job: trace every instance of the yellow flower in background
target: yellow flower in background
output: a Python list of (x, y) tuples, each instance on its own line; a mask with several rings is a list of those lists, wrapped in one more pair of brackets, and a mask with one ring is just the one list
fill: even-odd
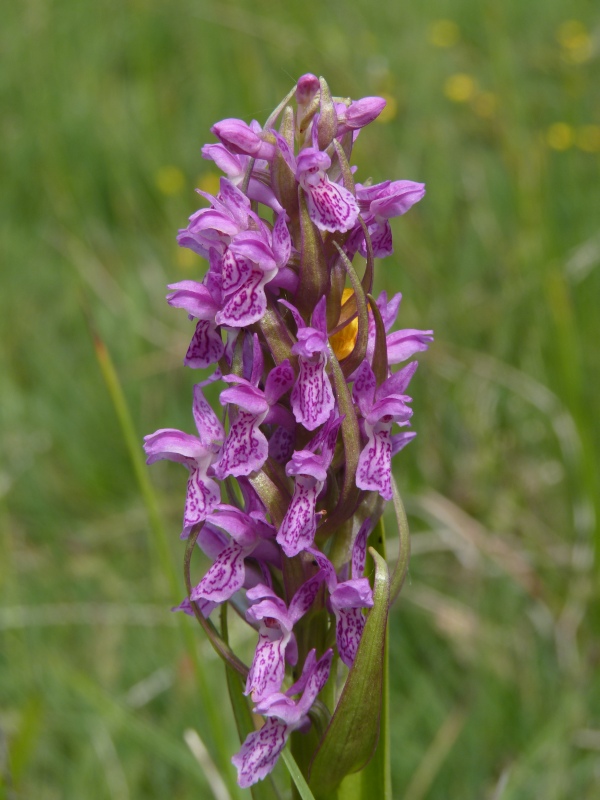
[(591, 124), (580, 127), (577, 131), (575, 137), (575, 142), (578, 148), (589, 153), (596, 153), (600, 152), (600, 125), (595, 125)]
[(219, 191), (220, 185), (220, 175), (215, 172), (206, 172), (199, 176), (196, 181), (197, 187), (203, 191), (216, 196)]
[(458, 26), (454, 21), (447, 19), (439, 19), (431, 23), (428, 33), (428, 39), (430, 43), (436, 47), (443, 48), (453, 47), (459, 41), (460, 35), (460, 31)]
[(386, 105), (375, 121), (379, 123), (386, 123), (394, 119), (397, 114), (398, 104), (396, 98), (389, 94), (385, 93), (381, 93), (381, 95), (386, 101)]
[(573, 127), (566, 123), (562, 122), (558, 122), (549, 126), (546, 133), (546, 140), (549, 147), (558, 151), (564, 151), (573, 146), (575, 137)]
[(178, 167), (172, 166), (163, 166), (156, 172), (155, 179), (156, 186), (164, 194), (169, 196), (178, 194), (182, 192), (185, 186), (185, 178), (183, 173)]
[(465, 73), (456, 73), (448, 78), (444, 85), (444, 93), (448, 99), (454, 102), (463, 103), (470, 101), (474, 97), (477, 88), (476, 83), (473, 77)]
[(593, 53), (592, 39), (584, 24), (577, 20), (569, 20), (562, 23), (558, 28), (556, 32), (556, 38), (561, 47), (561, 58), (568, 63), (575, 64), (580, 64), (590, 59)]

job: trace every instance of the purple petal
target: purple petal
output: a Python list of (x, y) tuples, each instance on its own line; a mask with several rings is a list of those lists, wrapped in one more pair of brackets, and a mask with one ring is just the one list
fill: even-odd
[(384, 499), (391, 500), (392, 496), (391, 481), (391, 439), (390, 434), (391, 423), (377, 423), (374, 427), (365, 422), (365, 427), (368, 437), (368, 443), (360, 453), (356, 476), (356, 485), (362, 489), (378, 491)]
[(245, 170), (245, 163), (249, 158), (233, 154), (222, 144), (207, 144), (202, 147), (201, 151), (203, 158), (214, 161), (215, 163), (230, 179), (242, 176)]
[(294, 381), (294, 372), (288, 359), (286, 359), (269, 372), (265, 386), (264, 394), (269, 405), (274, 405), (291, 387)]
[(290, 637), (290, 633), (283, 634), (282, 630), (277, 630), (278, 637), (274, 638), (270, 635), (272, 631), (264, 632), (261, 627), (261, 631), (253, 660), (246, 683), (245, 694), (251, 694), (254, 702), (259, 702), (267, 696), (280, 690), (285, 674), (285, 651)]
[(202, 444), (208, 447), (216, 443), (221, 443), (225, 437), (223, 426), (212, 408), (204, 397), (201, 386), (197, 384), (194, 386), (193, 415), (199, 435), (200, 440)]
[(291, 476), (305, 475), (313, 478), (322, 483), (326, 480), (328, 464), (322, 455), (317, 455), (310, 450), (295, 451), (290, 461), (286, 466), (286, 475)]
[(317, 497), (322, 487), (314, 478), (298, 475), (295, 480), (295, 487), (293, 496), (277, 536), (277, 540), (288, 557), (292, 557), (313, 544), (316, 527), (315, 509)]
[(144, 437), (144, 449), (148, 457), (146, 463), (151, 464), (159, 460), (165, 459), (182, 463), (189, 467), (188, 460), (202, 458), (206, 455), (207, 451), (198, 438), (176, 429), (161, 429)]
[(268, 413), (269, 407), (262, 391), (250, 385), (243, 385), (243, 384), (223, 390), (220, 395), (220, 401), (222, 405), (231, 404), (236, 405), (256, 417)]
[[(237, 543), (240, 546), (247, 550), (253, 547), (257, 540), (259, 533), (262, 535), (270, 533), (271, 526), (266, 523), (258, 522), (236, 507), (225, 504), (220, 504), (211, 515), (207, 518), (209, 523), (218, 527), (227, 532)], [(276, 533), (273, 528), (273, 535)]]
[[(367, 225), (371, 241), (374, 258), (384, 258), (393, 254), (392, 232), (390, 224), (387, 220), (375, 220)], [(363, 236), (359, 249), (361, 255), (366, 258), (367, 254), (366, 244)]]
[(409, 358), (418, 352), (427, 350), (429, 345), (433, 340), (433, 330), (426, 331), (409, 329), (394, 332), (387, 336), (388, 362), (391, 364), (397, 364)]
[(222, 258), (222, 286), (224, 294), (229, 294), (243, 286), (252, 275), (253, 269), (251, 262), (242, 255), (236, 255), (229, 247)]
[(316, 361), (309, 361), (299, 356), (300, 372), (291, 396), (292, 409), (297, 422), (301, 424), (308, 430), (314, 430), (322, 424), (327, 421), (334, 407), (334, 399), (330, 381), (325, 371), (326, 360), (324, 355), (320, 355)]
[(378, 216), (388, 218), (395, 217), (404, 214), (416, 203), (422, 199), (425, 194), (425, 184), (407, 180), (393, 181), (379, 196), (371, 202), (370, 209), (372, 213)]
[(192, 591), (190, 596), (192, 600), (204, 599), (217, 603), (221, 603), (229, 599), (237, 591), (242, 588), (245, 576), (244, 559), (244, 549), (233, 540), (219, 555), (202, 580)]
[(255, 333), (252, 340), (253, 347), (252, 348), (253, 357), (252, 362), (252, 368), (250, 382), (253, 386), (257, 387), (262, 377), (264, 369), (264, 359), (261, 345), (257, 334)]
[(289, 431), (285, 427), (279, 426), (274, 431), (269, 440), (269, 456), (279, 463), (284, 465), (291, 458), (294, 448), (295, 439), (293, 431)]
[(281, 268), (285, 266), (289, 260), (291, 252), (291, 237), (287, 225), (287, 214), (284, 212), (278, 216), (272, 232), (272, 238), (273, 252), (277, 266)]
[(361, 577), (360, 578), (352, 579), (339, 583), (335, 590), (331, 594), (331, 605), (334, 611), (346, 608), (364, 608), (373, 606), (373, 595), (371, 587), (367, 578)]
[(238, 783), (240, 787), (246, 788), (263, 779), (272, 771), (282, 750), (285, 746), (289, 733), (288, 727), (283, 723), (275, 719), (269, 718), (261, 729), (248, 735), (239, 753), (232, 757), (232, 762), (238, 771)]
[(292, 353), (309, 359), (314, 355), (323, 353), (327, 353), (327, 347), (328, 341), (326, 333), (323, 333), (315, 328), (307, 326), (298, 329), (297, 336), (297, 341), (292, 348)]
[(184, 510), (184, 525), (181, 538), (187, 538), (195, 525), (206, 517), (220, 500), (220, 492), (218, 484), (213, 480), (204, 475), (198, 470), (194, 470), (191, 474), (187, 486), (187, 492)]
[(383, 397), (390, 394), (403, 395), (405, 392), (418, 366), (418, 362), (414, 361), (404, 367), (385, 381), (377, 390), (377, 397)]
[(184, 364), (189, 367), (194, 368), (205, 368), (218, 361), (223, 356), (225, 349), (220, 333), (216, 325), (212, 322), (208, 320), (199, 320), (184, 359)]
[(319, 229), (332, 232), (339, 231), (343, 232), (351, 229), (356, 222), (359, 212), (358, 205), (355, 198), (349, 190), (337, 184), (331, 183), (324, 173), (318, 182), (306, 186), (306, 195), (308, 212), (311, 219)]
[(387, 103), (384, 98), (372, 96), (374, 97), (365, 97), (351, 103), (349, 107), (341, 109), (338, 113), (338, 122), (337, 137), (351, 130), (359, 129), (369, 124), (377, 118)]
[(246, 229), (248, 225), (248, 217), (250, 209), (250, 202), (248, 197), (230, 181), (226, 178), (221, 178), (218, 199), (225, 207), (228, 213), (234, 218), (240, 229)]
[(411, 441), (416, 437), (417, 433), (413, 431), (409, 431), (407, 432), (401, 432), (401, 433), (392, 435), (392, 457), (398, 452), (402, 449)]
[(298, 705), (298, 709), (305, 714), (310, 710), (317, 696), (325, 685), (328, 679), (333, 655), (333, 651), (329, 648), (318, 662), (313, 672), (309, 677), (304, 693)]
[(326, 299), (324, 295), (317, 303), (312, 313), (311, 320), (311, 325), (325, 337), (327, 337)]
[(222, 480), (228, 476), (243, 476), (248, 475), (262, 467), (268, 456), (268, 443), (266, 438), (259, 428), (261, 418), (240, 409), (236, 421), (232, 424), (220, 458), (214, 465), (215, 475)]
[(363, 416), (366, 416), (372, 406), (375, 397), (376, 381), (373, 371), (366, 359), (361, 365), (354, 375), (353, 396), (353, 400), (359, 407)]
[(259, 234), (253, 230), (247, 232), (238, 234), (231, 243), (229, 249), (238, 256), (240, 256), (249, 260), (258, 266), (264, 271), (270, 271), (276, 269), (277, 265), (274, 258), (272, 250), (266, 242), (262, 240)]
[(317, 574), (305, 582), (296, 592), (289, 606), (289, 613), (295, 624), (309, 609), (313, 603), (325, 578), (324, 570), (320, 570)]
[(275, 153), (274, 145), (264, 142), (248, 124), (239, 119), (229, 118), (219, 122), (212, 126), (211, 131), (216, 136), (235, 153), (249, 155), (259, 159), (271, 160)]
[(372, 425), (386, 417), (393, 417), (395, 422), (405, 422), (412, 416), (413, 411), (407, 404), (411, 399), (405, 395), (390, 395), (381, 400), (377, 401), (365, 417), (366, 421)]
[(365, 568), (367, 544), (368, 537), (371, 531), (371, 519), (367, 517), (362, 524), (354, 541), (352, 552), (352, 568), (351, 570), (352, 578), (357, 578), (362, 577)]
[[(186, 597), (179, 605), (171, 608), (171, 612), (182, 612), (189, 616), (194, 616), (194, 612), (192, 608), (190, 600)], [(217, 605), (218, 604), (205, 600), (201, 600), (196, 603), (202, 615), (207, 618)]]
[(249, 280), (229, 295), (223, 309), (218, 312), (215, 319), (218, 324), (227, 325), (233, 327), (246, 327), (258, 321), (264, 316), (267, 304), (264, 286), (272, 278), (274, 273), (263, 273), (260, 269), (252, 270)]
[(388, 302), (387, 297), (387, 293), (384, 289), (377, 300), (377, 304), (381, 314), (385, 330), (387, 333), (396, 320), (402, 298), (402, 294), (400, 293), (395, 294)]
[(350, 608), (336, 611), (336, 641), (339, 654), (342, 661), (349, 667), (353, 665), (361, 638), (365, 622), (363, 613), (360, 608)]
[(208, 320), (214, 320), (214, 317), (219, 307), (208, 288), (203, 284), (190, 280), (186, 280), (167, 286), (172, 290), (167, 296), (167, 301), (172, 307), (183, 308), (194, 318)]

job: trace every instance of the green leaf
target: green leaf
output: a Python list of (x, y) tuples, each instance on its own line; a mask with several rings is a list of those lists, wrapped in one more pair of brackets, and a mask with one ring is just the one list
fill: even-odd
[(385, 645), (389, 602), (389, 577), (386, 561), (372, 548), (368, 549), (376, 564), (374, 591), (374, 605), (369, 614), (355, 660), (330, 723), (316, 751), (310, 770), (310, 784), (317, 798), (329, 798), (347, 774), (362, 769), (373, 755), (378, 742), (384, 686)]
[(282, 758), (289, 773), (302, 800), (314, 800), (314, 797), (295, 760), (292, 755), (288, 746), (282, 751)]

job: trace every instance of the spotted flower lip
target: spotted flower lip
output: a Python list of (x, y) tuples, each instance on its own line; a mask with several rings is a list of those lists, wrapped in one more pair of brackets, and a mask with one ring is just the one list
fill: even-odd
[(331, 159), (327, 154), (313, 147), (308, 147), (301, 151), (297, 159), (296, 176), (300, 184), (306, 193), (308, 212), (311, 219), (319, 229), (332, 232), (338, 231), (344, 232), (352, 229), (358, 219), (359, 207), (357, 201), (353, 194), (346, 188), (329, 180), (326, 171), (331, 165)]

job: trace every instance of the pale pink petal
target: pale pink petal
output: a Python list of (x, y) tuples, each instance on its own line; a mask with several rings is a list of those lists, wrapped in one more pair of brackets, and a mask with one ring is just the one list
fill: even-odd
[(221, 443), (225, 437), (223, 426), (221, 422), (210, 405), (205, 399), (200, 385), (196, 384), (194, 388), (193, 411), (193, 415), (199, 435), (200, 441), (207, 447), (217, 443)]
[(232, 758), (232, 762), (238, 771), (238, 783), (242, 788), (246, 788), (263, 779), (272, 771), (282, 750), (285, 746), (289, 733), (288, 726), (274, 718), (268, 718), (261, 729), (248, 735), (239, 753)]
[(313, 544), (316, 527), (315, 509), (317, 497), (322, 487), (321, 483), (316, 482), (314, 478), (298, 475), (295, 481), (294, 494), (277, 535), (277, 540), (288, 557), (292, 557)]
[(268, 442), (264, 434), (258, 429), (261, 419), (248, 412), (240, 410), (236, 419), (231, 426), (220, 458), (214, 465), (215, 475), (221, 480), (228, 476), (243, 476), (248, 475), (262, 467), (268, 456)]
[(316, 360), (307, 360), (301, 357), (299, 359), (300, 372), (291, 396), (292, 409), (297, 422), (301, 424), (308, 430), (314, 430), (322, 424), (327, 421), (334, 407), (334, 398), (330, 381), (325, 369), (326, 361), (325, 357), (322, 353)]
[(369, 440), (360, 455), (356, 475), (356, 485), (361, 489), (378, 491), (384, 499), (391, 500), (392, 496), (391, 481), (391, 453), (392, 449), (390, 431), (392, 423), (377, 423), (374, 427), (365, 422), (365, 429)]

